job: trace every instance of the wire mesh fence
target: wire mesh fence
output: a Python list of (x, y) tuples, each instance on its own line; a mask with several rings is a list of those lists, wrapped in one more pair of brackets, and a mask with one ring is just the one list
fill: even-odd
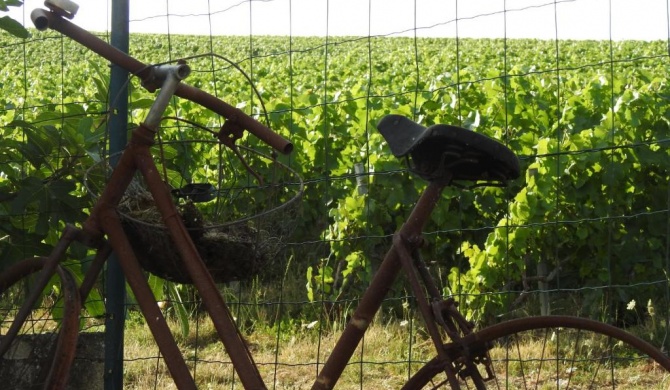
[[(624, 327), (660, 346), (667, 347), (670, 252), (668, 145), (670, 130), (670, 88), (667, 84), (669, 33), (667, 1), (649, 2), (647, 9), (632, 13), (622, 1), (502, 1), (476, 6), (470, 2), (397, 1), (386, 4), (378, 1), (190, 1), (187, 8), (175, 1), (131, 2), (130, 54), (150, 64), (187, 59), (194, 72), (186, 81), (252, 113), (295, 143), (295, 152), (281, 161), (302, 176), (305, 186), (299, 217), (280, 251), (262, 271), (220, 286), (270, 388), (309, 388), (399, 227), (425, 185), (392, 156), (374, 126), (385, 113), (401, 113), (423, 124), (446, 123), (465, 127), (501, 140), (520, 156), (523, 177), (504, 188), (448, 190), (426, 231), (425, 257), (446, 295), (456, 297), (467, 316), (482, 326), (511, 318), (540, 314), (572, 314), (597, 319)], [(108, 155), (107, 113), (117, 97), (108, 95), (108, 66), (104, 61), (56, 33), (32, 31), (29, 40), (1, 35), (0, 128), (3, 133), (0, 166), (0, 269), (20, 259), (47, 253), (65, 223), (79, 223), (92, 203), (82, 183), (85, 170)], [(399, 279), (342, 378), (342, 388), (396, 388), (434, 354), (408, 289)], [(192, 288), (148, 275), (198, 383), (204, 388), (233, 387), (237, 377)], [(126, 385), (137, 388), (171, 386), (171, 379), (130, 294), (128, 298), (124, 365)], [(198, 122), (207, 129), (217, 129), (224, 122), (187, 102), (175, 100), (167, 115)], [(167, 121), (160, 135), (167, 140), (203, 139), (204, 131), (182, 120)], [(130, 79), (130, 127), (143, 119), (152, 96)], [(99, 293), (86, 306), (85, 332), (104, 331), (104, 306)], [(92, 255), (76, 247), (67, 263), (75, 271), (85, 268)], [(96, 31), (105, 31), (109, 2), (100, 2), (93, 18)], [(653, 36), (641, 36), (630, 26), (642, 20)], [(263, 149), (254, 139), (243, 139), (246, 146)]]

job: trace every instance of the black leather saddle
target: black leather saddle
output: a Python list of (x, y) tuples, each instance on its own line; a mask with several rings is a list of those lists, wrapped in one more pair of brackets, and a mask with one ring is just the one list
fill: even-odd
[(425, 127), (401, 115), (387, 115), (378, 123), (377, 128), (386, 140), (394, 156), (408, 158), (410, 169), (428, 181), (445, 180), (449, 183), (453, 181), (466, 181), (490, 184), (504, 184), (507, 180), (516, 179), (520, 175), (519, 161), (516, 155), (502, 143), (476, 132), (455, 126), (441, 124)]

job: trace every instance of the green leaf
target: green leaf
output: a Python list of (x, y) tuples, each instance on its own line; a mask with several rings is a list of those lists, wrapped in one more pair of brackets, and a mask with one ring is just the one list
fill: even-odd
[(5, 11), (5, 12), (9, 11), (9, 6), (16, 7), (21, 6), (24, 2), (20, 0), (0, 0), (0, 11)]
[(313, 282), (313, 266), (312, 268), (311, 266), (307, 268), (306, 277), (307, 281), (306, 286), (308, 298), (309, 302), (314, 302), (314, 289), (312, 288)]
[(139, 99), (131, 102), (131, 109), (150, 109), (153, 104), (155, 100), (156, 99), (150, 98), (145, 98), (143, 99)]
[(11, 244), (11, 245), (2, 246), (0, 252), (0, 270), (14, 263), (19, 259), (35, 256), (46, 256), (52, 251), (52, 247), (43, 242), (44, 236), (34, 234), (29, 232), (20, 231), (18, 229), (10, 232), (13, 238)]
[[(88, 295), (84, 305), (89, 316), (96, 318), (102, 318), (106, 312), (104, 300), (97, 288), (93, 288)], [(74, 277), (78, 285), (81, 285), (85, 272), (88, 271), (90, 265), (93, 258), (92, 256), (87, 258), (85, 262), (70, 262), (67, 266)], [(85, 326), (85, 321), (81, 323)], [(82, 321), (84, 321), (84, 317), (82, 317)]]
[(29, 38), (31, 35), (20, 23), (13, 19), (8, 16), (0, 17), (0, 29), (4, 30), (16, 37), (24, 39)]
[(180, 295), (179, 290), (177, 284), (168, 281), (167, 285), (169, 294), (171, 296), (172, 306), (176, 309), (177, 313), (177, 318), (179, 319), (181, 331), (184, 338), (188, 337), (189, 331), (189, 316), (183, 301)]
[(68, 221), (70, 222), (82, 215), (73, 211), (81, 209), (80, 199), (70, 193), (77, 187), (72, 181), (60, 180), (45, 181), (33, 176), (24, 179), (20, 181), (19, 190), (16, 197), (11, 201), (11, 212), (16, 215), (20, 215), (37, 212), (37, 220), (34, 226), (34, 231), (39, 234), (46, 235), (52, 225), (57, 226), (59, 220)]
[(22, 180), (20, 184), (20, 189), (17, 195), (12, 202), (11, 207), (11, 212), (14, 214), (20, 214), (25, 212), (27, 206), (32, 202), (36, 200), (42, 199), (45, 193), (44, 184), (39, 178), (33, 177), (29, 177)]
[(156, 300), (159, 301), (164, 300), (165, 298), (164, 286), (166, 282), (165, 280), (156, 276), (152, 274), (149, 274), (148, 279), (148, 284)]

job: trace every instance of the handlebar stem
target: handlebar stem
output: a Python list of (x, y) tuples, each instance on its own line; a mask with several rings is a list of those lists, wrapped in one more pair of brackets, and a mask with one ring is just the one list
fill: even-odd
[[(112, 46), (85, 30), (73, 24), (54, 13), (41, 9), (34, 9), (31, 14), (31, 18), (37, 30), (44, 30), (50, 28), (65, 35), (143, 80), (150, 77), (152, 67), (147, 65)], [(293, 149), (293, 144), (269, 128), (243, 112), (239, 109), (204, 91), (181, 82), (173, 95), (190, 100), (207, 108), (238, 124), (242, 128), (248, 131), (273, 148), (283, 154), (289, 154)]]
[(190, 75), (191, 69), (185, 62), (181, 62), (176, 65), (156, 65), (151, 67), (151, 71), (147, 77), (142, 80), (142, 86), (149, 91), (152, 92), (162, 87), (163, 83), (169, 74), (173, 74), (178, 80), (183, 80)]
[(144, 122), (145, 126), (151, 129), (155, 129), (158, 127), (166, 108), (178, 87), (182, 79), (188, 76), (190, 69), (187, 64), (181, 64), (177, 65), (163, 65), (153, 67), (151, 82), (162, 82), (160, 90), (154, 101)]

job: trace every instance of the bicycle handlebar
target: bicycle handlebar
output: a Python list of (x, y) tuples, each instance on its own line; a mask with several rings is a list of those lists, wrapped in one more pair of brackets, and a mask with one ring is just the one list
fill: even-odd
[[(36, 28), (41, 31), (50, 28), (65, 35), (106, 59), (140, 78), (144, 87), (153, 92), (158, 87), (152, 83), (152, 66), (147, 65), (112, 46), (98, 37), (52, 12), (42, 9), (34, 9), (31, 14), (31, 18)], [(202, 90), (181, 82), (174, 94), (203, 106), (245, 129), (281, 153), (288, 154), (293, 150), (293, 144), (241, 110)]]

